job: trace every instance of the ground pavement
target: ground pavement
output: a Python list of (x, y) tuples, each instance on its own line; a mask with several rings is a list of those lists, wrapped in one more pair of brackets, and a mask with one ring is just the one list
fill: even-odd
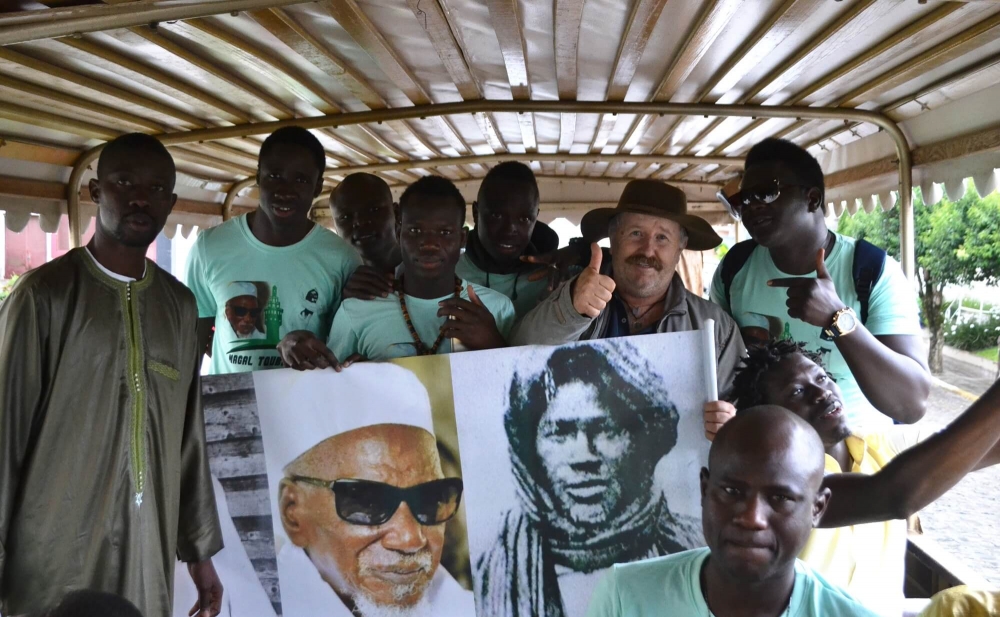
[[(924, 533), (936, 541), (969, 567), (995, 585), (1000, 586), (1000, 465), (968, 475), (956, 487), (919, 513)], [(952, 358), (945, 357), (945, 373), (939, 376), (940, 381), (959, 388), (969, 394), (979, 396), (994, 382), (990, 373), (977, 366), (973, 366)], [(942, 427), (967, 408), (971, 400), (939, 383), (932, 390), (929, 401), (928, 412), (923, 421), (936, 429)]]

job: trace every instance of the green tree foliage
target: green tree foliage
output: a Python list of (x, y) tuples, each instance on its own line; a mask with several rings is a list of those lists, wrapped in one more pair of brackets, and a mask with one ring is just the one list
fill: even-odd
[(19, 277), (15, 274), (10, 280), (6, 281), (0, 280), (0, 302), (2, 302), (9, 294), (15, 283)]
[[(962, 285), (980, 281), (990, 283), (1000, 282), (1000, 192), (981, 199), (970, 181), (964, 198), (955, 203), (945, 198), (933, 206), (926, 206), (918, 189), (914, 201), (916, 245), (916, 267), (923, 318), (931, 337), (929, 360), (933, 372), (942, 371), (944, 336), (943, 290), (948, 284)], [(899, 213), (896, 207), (886, 213), (881, 210), (841, 217), (837, 230), (843, 234), (866, 240), (886, 249), (894, 258), (899, 259)]]

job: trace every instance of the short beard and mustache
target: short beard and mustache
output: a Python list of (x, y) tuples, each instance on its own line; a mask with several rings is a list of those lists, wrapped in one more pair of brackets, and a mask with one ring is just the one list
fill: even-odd
[(379, 604), (363, 592), (354, 599), (355, 607), (355, 613), (360, 617), (432, 617), (433, 614), (429, 598), (423, 595), (415, 605), (406, 607)]
[(625, 260), (626, 264), (644, 267), (650, 267), (659, 272), (663, 270), (663, 265), (661, 261), (655, 257), (649, 257), (642, 255), (632, 255)]
[(98, 223), (106, 235), (113, 239), (118, 243), (129, 248), (148, 248), (156, 239), (162, 229), (156, 227), (156, 221), (149, 216), (152, 226), (146, 234), (141, 236), (133, 236), (126, 230), (127, 218), (136, 213), (130, 213), (119, 220), (117, 225), (114, 229), (110, 229), (100, 221), (100, 216), (98, 216)]
[[(420, 598), (413, 606), (401, 606), (394, 604), (383, 604), (373, 598), (363, 589), (358, 589), (358, 594), (354, 597), (355, 611), (360, 617), (432, 617), (430, 599), (425, 595), (430, 583), (426, 584), (415, 583), (394, 586), (392, 590), (393, 601), (400, 602), (416, 593), (420, 593)], [(427, 572), (433, 569), (433, 557), (431, 551), (423, 551), (415, 554), (399, 556), (387, 563), (385, 558), (364, 553), (359, 556), (359, 573), (363, 576), (386, 565), (397, 566), (415, 566)]]

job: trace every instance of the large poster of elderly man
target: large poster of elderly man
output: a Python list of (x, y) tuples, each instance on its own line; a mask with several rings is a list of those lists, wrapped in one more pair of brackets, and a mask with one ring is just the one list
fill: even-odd
[[(441, 564), (446, 550), (446, 528), (458, 516), (465, 486), (456, 466), (443, 465), (437, 433), (449, 429), (436, 419), (427, 387), (412, 370), (390, 363), (357, 364), (339, 374), (329, 371), (255, 373), (254, 380), (268, 479), (281, 608), (284, 617), (472, 617), (475, 613), (473, 595), (456, 580), (469, 563), (453, 565), (455, 576)], [(454, 435), (442, 441), (456, 443)]]
[(474, 585), (479, 617), (584, 617), (593, 588), (610, 565), (677, 552), (705, 544), (701, 533), (698, 470), (707, 460), (709, 442), (705, 439), (701, 411), (709, 393), (699, 332), (685, 332), (572, 344), (555, 348), (524, 348), (488, 354), (470, 354), (451, 362), (459, 439), (463, 462)]

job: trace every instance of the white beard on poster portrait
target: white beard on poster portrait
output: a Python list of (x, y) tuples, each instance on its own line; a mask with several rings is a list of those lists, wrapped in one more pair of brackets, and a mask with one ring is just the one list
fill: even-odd
[(377, 604), (365, 594), (363, 593), (354, 598), (356, 611), (360, 614), (360, 617), (432, 617), (430, 601), (427, 596), (423, 596), (419, 602), (413, 606), (405, 607)]

